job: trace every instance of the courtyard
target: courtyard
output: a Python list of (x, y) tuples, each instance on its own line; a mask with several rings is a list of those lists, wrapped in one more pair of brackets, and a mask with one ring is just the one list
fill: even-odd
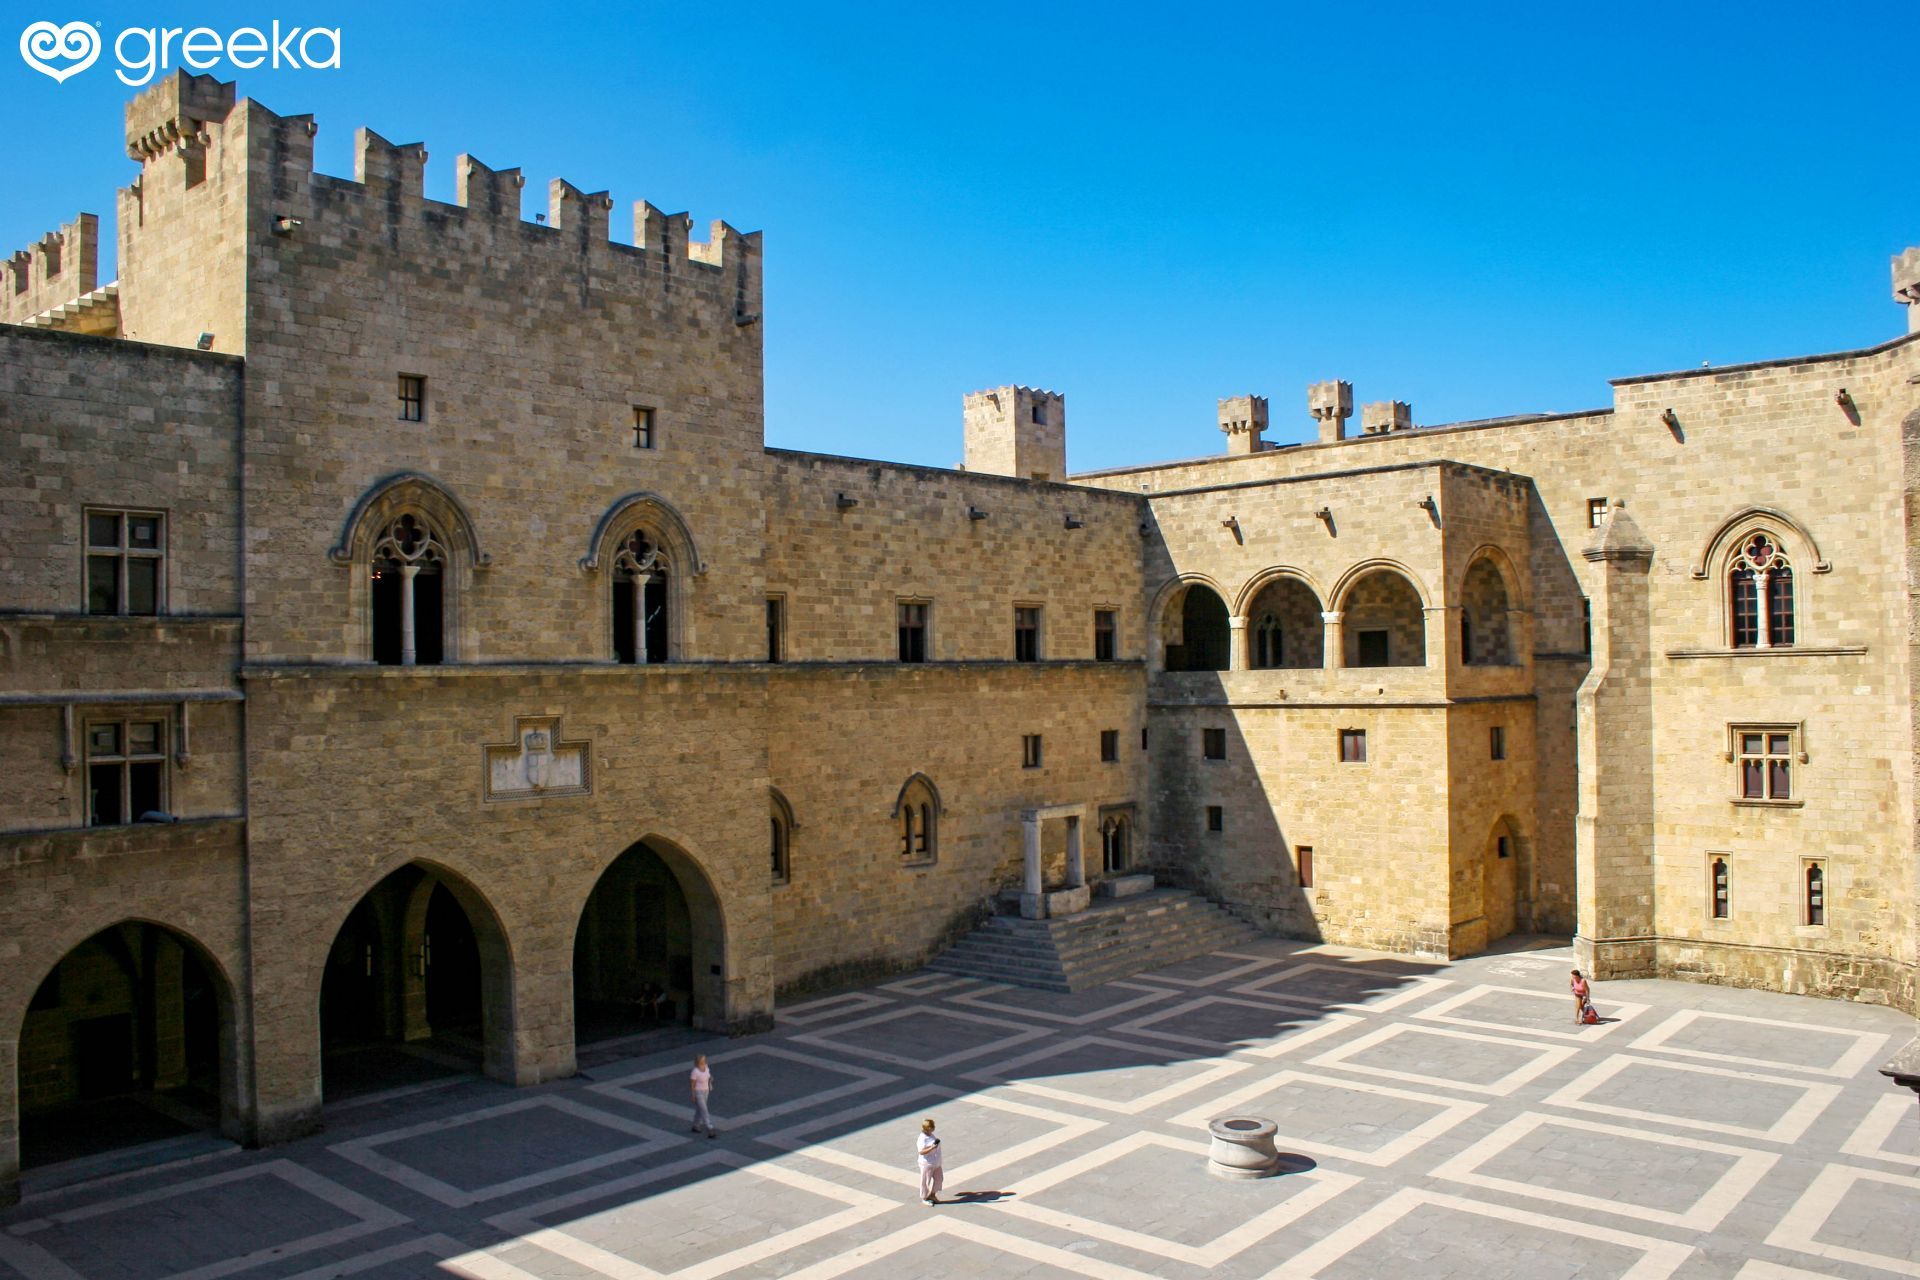
[[(117, 1158), (29, 1172), (23, 1203), (0, 1216), (0, 1274), (32, 1280), (318, 1280), (322, 1277), (655, 1278), (1219, 1277), (1705, 1278), (1920, 1277), (1920, 1108), (1875, 1071), (1912, 1032), (1911, 1020), (1888, 1009), (1657, 980), (1598, 986), (1601, 1026), (1575, 1026), (1566, 989), (1571, 950), (1546, 944), (1446, 965), (1272, 939), (1067, 996), (924, 973), (783, 1008), (776, 1032), (732, 1041), (673, 1031), (584, 1051), (578, 1078), (519, 1091), (461, 1074), (421, 1080), (328, 1106), (324, 1133), (286, 1146), (248, 1152), (209, 1138), (177, 1139)], [(1232, 1183), (1206, 1174), (1206, 1121), (1228, 1111), (1275, 1120), (1287, 1173)], [(947, 1154), (945, 1205), (918, 1203), (912, 1143), (922, 1117), (935, 1117)], [(712, 1058), (717, 1139), (687, 1131), (686, 1072), (695, 1051)]]

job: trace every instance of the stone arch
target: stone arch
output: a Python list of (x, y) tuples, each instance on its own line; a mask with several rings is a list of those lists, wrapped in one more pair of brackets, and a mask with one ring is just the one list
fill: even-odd
[(1785, 510), (1773, 507), (1754, 505), (1738, 510), (1720, 522), (1706, 542), (1691, 569), (1691, 577), (1698, 580), (1718, 577), (1717, 568), (1747, 536), (1759, 529), (1766, 529), (1787, 543), (1790, 550), (1807, 571), (1814, 573), (1829, 573), (1833, 565), (1823, 557), (1809, 528)]
[(1422, 666), (1427, 664), (1425, 615), (1430, 598), (1422, 584), (1405, 566), (1393, 561), (1373, 560), (1350, 568), (1335, 588), (1334, 612), (1340, 615), (1341, 652), (1338, 664), (1345, 667)]
[(900, 855), (903, 861), (931, 862), (937, 859), (940, 822), (943, 814), (943, 803), (939, 790), (931, 778), (923, 772), (914, 772), (903, 784), (896, 797), (890, 816), (896, 824), (901, 838)]
[(1512, 616), (1518, 606), (1504, 555), (1489, 546), (1474, 552), (1462, 577), (1459, 592), (1460, 659), (1464, 666), (1503, 666), (1516, 664)]
[(778, 787), (769, 787), (770, 815), (770, 869), (774, 884), (790, 883), (792, 875), (792, 837), (798, 826), (791, 804)]
[[(659, 1020), (659, 1012), (638, 1008), (643, 992), (653, 986), (671, 1002), (671, 1020), (685, 1022), (700, 1030), (728, 1030), (727, 985), (728, 928), (725, 902), (703, 866), (680, 842), (658, 833), (649, 833), (628, 844), (599, 868), (574, 914), (573, 951), (576, 1055), (578, 1050), (583, 996), (607, 1003), (629, 1002), (645, 1020)], [(659, 910), (652, 919), (641, 921), (638, 905), (650, 896)], [(663, 888), (659, 873), (663, 870), (677, 896), (644, 893), (647, 888)]]
[(1511, 815), (1502, 814), (1492, 825), (1480, 851), (1481, 884), (1481, 913), (1486, 925), (1486, 942), (1490, 944), (1519, 930), (1530, 909), (1531, 849), (1527, 847), (1518, 824)]
[(598, 520), (578, 565), (582, 571), (600, 576), (604, 584), (596, 592), (600, 642), (616, 660), (620, 655), (615, 604), (617, 551), (637, 533), (643, 533), (659, 547), (664, 565), (664, 589), (662, 596), (666, 617), (663, 635), (668, 661), (682, 660), (692, 652), (695, 639), (690, 610), (690, 580), (704, 576), (707, 567), (700, 555), (689, 524), (670, 502), (656, 494), (639, 490), (616, 500)]
[[(1170, 580), (1157, 591), (1150, 613), (1150, 664), (1160, 670), (1227, 670), (1230, 664), (1231, 631), (1226, 600), (1229, 593), (1215, 580), (1203, 574), (1191, 573)], [(1195, 636), (1187, 636), (1189, 622), (1195, 625)]]
[(1310, 669), (1324, 666), (1323, 595), (1308, 573), (1290, 568), (1273, 568), (1256, 575), (1243, 590), (1234, 609), (1246, 622), (1247, 667), (1255, 669)]
[(352, 898), (325, 935), (325, 947), (311, 967), (309, 981), (318, 1030), (325, 1022), (329, 964), (342, 962), (335, 949), (362, 912), (372, 912), (380, 921), (372, 979), (378, 977), (381, 989), (362, 993), (365, 998), (378, 1000), (387, 1038), (403, 1041), (431, 1028), (425, 1017), (431, 988), (428, 975), (419, 969), (433, 957), (421, 955), (422, 935), (435, 888), (444, 889), (458, 908), (472, 934), (480, 1029), (480, 1069), (490, 1078), (510, 1082), (516, 1080), (514, 1049), (517, 1019), (513, 946), (507, 928), (489, 898), (463, 873), (432, 859), (402, 857), (394, 859)]
[[(25, 1135), (27, 1162), (32, 1163), (31, 1137), (23, 1132), (20, 1116), (52, 1107), (85, 1105), (90, 1076), (112, 1078), (114, 1063), (96, 1033), (93, 1045), (78, 1045), (80, 1024), (91, 1023), (97, 1033), (124, 1016), (127, 1074), (118, 1078), (137, 1094), (210, 1083), (217, 1097), (218, 1130), (236, 1141), (249, 1140), (245, 1045), (239, 1032), (241, 996), (226, 965), (192, 930), (150, 916), (128, 916), (106, 923), (67, 930), (21, 967), (38, 976), (5, 1011), (12, 1037), (0, 1059), (16, 1082), (9, 1113), (0, 1117), (0, 1174), (11, 1174), (17, 1142)], [(61, 978), (70, 962), (84, 963), (91, 948), (125, 986), (126, 1008), (118, 1011), (110, 994), (104, 1006), (88, 1002), (85, 1018), (75, 1018)], [(23, 1097), (31, 1081), (38, 1085), (38, 1098)], [(129, 1143), (148, 1141), (151, 1133), (131, 1134)]]
[(424, 472), (408, 471), (385, 476), (363, 491), (343, 523), (339, 540), (328, 552), (331, 562), (350, 568), (353, 588), (349, 593), (348, 620), (354, 660), (369, 661), (375, 657), (374, 625), (371, 580), (375, 547), (383, 532), (404, 516), (418, 516), (435, 532), (445, 553), (441, 630), (444, 663), (474, 657), (475, 633), (468, 604), (475, 571), (489, 567), (492, 558), (481, 546), (475, 522), (466, 506), (452, 490)]

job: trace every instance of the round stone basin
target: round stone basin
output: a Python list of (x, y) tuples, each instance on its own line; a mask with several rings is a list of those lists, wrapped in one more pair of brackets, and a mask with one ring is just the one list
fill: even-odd
[(1268, 1177), (1279, 1171), (1279, 1156), (1275, 1143), (1277, 1125), (1272, 1121), (1257, 1117), (1230, 1116), (1213, 1119), (1209, 1125), (1211, 1139), (1208, 1172), (1223, 1178), (1242, 1180)]

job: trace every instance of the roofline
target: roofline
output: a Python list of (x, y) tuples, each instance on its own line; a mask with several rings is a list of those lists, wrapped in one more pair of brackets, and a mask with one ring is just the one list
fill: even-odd
[(1691, 378), (1714, 376), (1790, 366), (1846, 361), (1879, 355), (1920, 340), (1920, 330), (1870, 347), (1812, 355), (1758, 361), (1611, 379), (1609, 385), (1617, 387)]
[(1157, 491), (1138, 495), (1151, 501), (1162, 498), (1213, 492), (1255, 489), (1273, 486), (1327, 481), (1399, 472), (1446, 468), (1498, 478), (1520, 481), (1531, 487), (1533, 482), (1531, 475), (1442, 458), (1322, 472), (1202, 485)]
[(1095, 486), (1084, 486), (1065, 481), (1039, 481), (1012, 476), (927, 465), (841, 455), (763, 445), (764, 454), (798, 460), (842, 464), (850, 466), (884, 468), (891, 471), (923, 474), (950, 480), (977, 481), (1026, 489), (1041, 488), (1053, 489), (1079, 496), (1090, 494), (1138, 501), (1141, 495)]

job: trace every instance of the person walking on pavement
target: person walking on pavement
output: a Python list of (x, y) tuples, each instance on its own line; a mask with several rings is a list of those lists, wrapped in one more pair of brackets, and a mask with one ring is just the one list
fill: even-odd
[(921, 1195), (924, 1205), (933, 1206), (939, 1204), (939, 1194), (943, 1186), (943, 1169), (940, 1139), (934, 1134), (935, 1124), (933, 1118), (923, 1120), (917, 1143), (918, 1161), (920, 1177)]
[(718, 1137), (709, 1113), (709, 1099), (712, 1087), (712, 1074), (705, 1055), (696, 1055), (690, 1077), (691, 1096), (693, 1108), (692, 1132), (697, 1133), (704, 1129), (709, 1139)]

